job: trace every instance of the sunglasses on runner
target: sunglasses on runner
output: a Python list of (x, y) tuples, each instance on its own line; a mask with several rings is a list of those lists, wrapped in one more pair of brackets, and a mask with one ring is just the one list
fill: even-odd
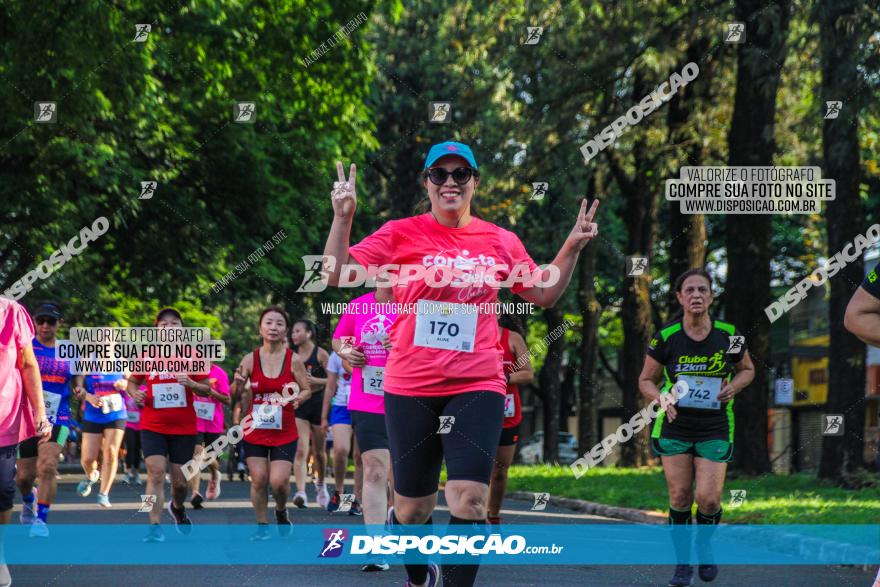
[(41, 325), (45, 323), (49, 325), (49, 326), (53, 326), (57, 324), (57, 319), (50, 317), (41, 317), (43, 316), (35, 318), (35, 322), (37, 325)]
[(445, 184), (448, 177), (451, 175), (455, 183), (462, 186), (470, 181), (471, 177), (480, 175), (472, 168), (468, 167), (460, 167), (450, 172), (443, 168), (435, 168), (429, 169), (426, 173), (426, 177), (434, 184), (439, 186)]

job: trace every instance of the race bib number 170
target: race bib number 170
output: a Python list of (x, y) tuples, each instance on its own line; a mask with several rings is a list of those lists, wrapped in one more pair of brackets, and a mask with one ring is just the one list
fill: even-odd
[(414, 344), (417, 346), (473, 353), (478, 315), (472, 305), (423, 300), (418, 300)]

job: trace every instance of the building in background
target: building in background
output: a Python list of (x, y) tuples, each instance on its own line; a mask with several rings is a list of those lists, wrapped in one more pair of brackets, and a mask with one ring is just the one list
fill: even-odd
[[(772, 325), (773, 364), (778, 372), (768, 417), (769, 421), (771, 459), (775, 472), (815, 471), (818, 467), (821, 451), (823, 416), (828, 395), (828, 347), (830, 340), (828, 319), (829, 311), (828, 301), (829, 289), (825, 287), (815, 287), (808, 292), (808, 297)], [(880, 464), (877, 447), (880, 442), (880, 366), (880, 349), (868, 346), (866, 357), (865, 448), (864, 457), (866, 462)], [(866, 274), (880, 259), (880, 247), (875, 247), (865, 253)]]

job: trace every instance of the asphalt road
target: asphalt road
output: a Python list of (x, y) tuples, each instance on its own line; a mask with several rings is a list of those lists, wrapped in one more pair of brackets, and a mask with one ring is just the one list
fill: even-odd
[[(391, 571), (380, 573), (363, 573), (356, 567), (279, 566), (254, 564), (203, 566), (113, 565), (91, 566), (10, 565), (15, 586), (158, 586), (182, 585), (187, 587), (248, 586), (293, 586), (404, 585), (406, 577), (402, 566), (392, 566)], [(479, 572), (477, 586), (575, 585), (580, 586), (665, 586), (672, 573), (671, 566), (517, 566), (484, 565)], [(874, 575), (852, 567), (828, 566), (728, 566), (723, 568), (713, 585), (743, 587), (771, 585), (831, 587), (870, 587)], [(144, 524), (146, 514), (138, 513), (140, 490), (117, 483), (111, 494), (113, 510), (99, 510), (93, 496), (82, 498), (75, 494), (76, 476), (65, 474), (59, 482), (59, 494), (50, 514), (50, 525), (66, 524), (125, 523), (134, 520)], [(195, 524), (246, 524), (254, 522), (249, 503), (249, 484), (237, 481), (227, 482), (224, 475), (221, 500), (207, 503), (205, 509), (189, 513)], [(530, 511), (531, 503), (508, 500), (502, 513), (506, 522), (520, 524), (536, 523), (582, 525), (587, 533), (591, 524), (626, 523), (615, 520), (573, 512), (550, 506), (540, 512)], [(338, 524), (343, 514), (331, 514), (318, 508), (310, 493), (310, 508), (290, 510), (293, 524)], [(448, 522), (448, 512), (443, 505), (441, 492), (441, 505), (434, 517), (436, 523)], [(17, 503), (12, 522), (17, 524), (20, 507)], [(88, 543), (70, 547), (88, 549)], [(695, 586), (702, 583), (695, 577)]]

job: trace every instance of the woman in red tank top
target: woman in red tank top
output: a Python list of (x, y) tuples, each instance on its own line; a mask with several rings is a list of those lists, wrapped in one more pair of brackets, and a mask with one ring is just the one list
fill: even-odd
[[(262, 346), (243, 358), (236, 372), (232, 389), (233, 397), (242, 396), (242, 412), (252, 417), (253, 424), (245, 428), (242, 450), (251, 476), (251, 499), (255, 512), (258, 528), (252, 539), (265, 540), (269, 538), (267, 513), (268, 503), (267, 485), (271, 485), (276, 505), (275, 518), (281, 535), (289, 535), (291, 527), (286, 508), (290, 487), (290, 476), (295, 455), (298, 436), (295, 420), (295, 408), (311, 395), (309, 386), (303, 386), (295, 400), (288, 403), (281, 402), (283, 395), (290, 395), (290, 388), (299, 389), (297, 382), (306, 382), (307, 376), (303, 363), (285, 344), (289, 322), (287, 314), (281, 308), (271, 307), (263, 311), (260, 318), (260, 333), (263, 339)], [(244, 386), (250, 379), (250, 387)]]
[(504, 420), (490, 483), (487, 517), (491, 524), (501, 524), (500, 512), (506, 488), (509, 468), (513, 461), (519, 436), (519, 427), (522, 419), (521, 402), (518, 385), (531, 383), (533, 379), (533, 370), (528, 357), (528, 350), (522, 335), (517, 332), (519, 325), (512, 316), (502, 315), (500, 324), (517, 329), (513, 330), (506, 327), (500, 327), (500, 342), (503, 352), (503, 365), (507, 380)]

